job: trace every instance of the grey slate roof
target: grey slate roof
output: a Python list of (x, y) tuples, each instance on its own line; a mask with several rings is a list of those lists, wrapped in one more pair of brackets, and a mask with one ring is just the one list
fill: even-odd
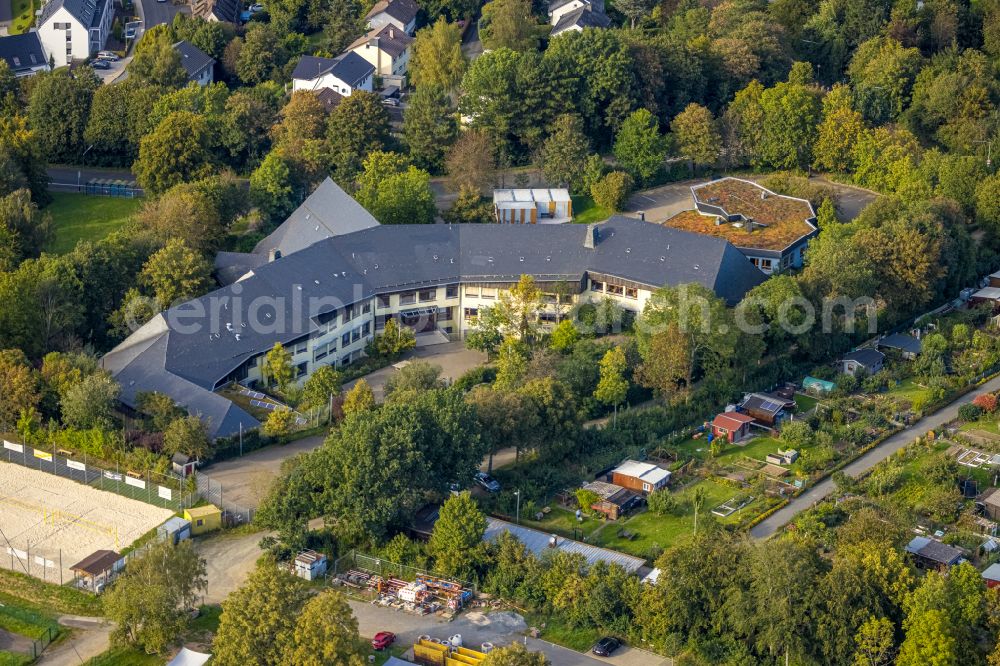
[(188, 75), (192, 79), (196, 79), (203, 70), (214, 65), (216, 60), (189, 42), (183, 40), (174, 44), (173, 48), (179, 52), (181, 56), (181, 63)]
[(374, 66), (356, 53), (349, 51), (335, 58), (329, 58), (313, 56), (302, 56), (292, 73), (292, 79), (312, 81), (328, 73), (332, 73), (336, 77), (352, 87), (374, 72)]
[(0, 38), (0, 59), (5, 60), (14, 74), (30, 70), (36, 67), (47, 65), (47, 61), (37, 32), (30, 32)]
[(317, 188), (276, 230), (257, 244), (253, 253), (267, 257), (271, 250), (278, 250), (284, 257), (322, 240), (376, 226), (378, 222), (371, 214), (332, 180), (328, 176)]
[(594, 227), (601, 237), (592, 249), (583, 245), (592, 228), (579, 225), (502, 225), (496, 224), (375, 226), (328, 238), (259, 266), (235, 283), (162, 313), (106, 355), (101, 363), (123, 384), (123, 400), (128, 404), (139, 390), (160, 390), (212, 420), (214, 432), (222, 434), (249, 416), (226, 407), (230, 402), (212, 393), (234, 369), (270, 350), (276, 342), (287, 343), (318, 329), (316, 317), (378, 294), (441, 284), (515, 282), (523, 274), (532, 274), (538, 282), (579, 281), (588, 273), (613, 276), (650, 288), (698, 282), (733, 304), (765, 278), (735, 247), (723, 240), (651, 224), (631, 218), (615, 217)]
[(884, 360), (885, 356), (876, 350), (868, 348), (863, 348), (851, 352), (843, 356), (843, 361), (854, 361), (866, 367), (873, 367)]
[(919, 354), (922, 348), (922, 344), (920, 340), (910, 335), (899, 333), (895, 333), (879, 340), (876, 346), (892, 349), (897, 349), (904, 352), (915, 354)]
[(221, 21), (235, 24), (239, 22), (240, 3), (236, 0), (195, 0), (192, 7), (194, 15), (208, 20), (211, 16)]
[(366, 15), (366, 19), (370, 19), (378, 14), (383, 13), (399, 21), (405, 25), (417, 17), (420, 7), (414, 0), (379, 0)]
[(409, 46), (415, 39), (409, 34), (391, 25), (386, 25), (379, 29), (370, 31), (350, 44), (348, 49), (352, 51), (357, 48), (365, 45), (373, 39), (377, 39), (379, 48), (387, 53), (393, 58), (397, 58), (406, 51)]
[(930, 538), (929, 537), (917, 536), (905, 547), (905, 551), (944, 565), (952, 565), (957, 563), (964, 557), (964, 552), (960, 549)]
[(551, 34), (555, 35), (577, 25), (581, 28), (608, 28), (611, 24), (610, 18), (605, 14), (592, 10), (589, 6), (581, 7), (562, 16), (552, 29)]
[(100, 17), (97, 6), (107, 0), (51, 0), (42, 7), (42, 12), (36, 24), (41, 25), (45, 23), (60, 9), (64, 7), (70, 15), (86, 27), (91, 27)]

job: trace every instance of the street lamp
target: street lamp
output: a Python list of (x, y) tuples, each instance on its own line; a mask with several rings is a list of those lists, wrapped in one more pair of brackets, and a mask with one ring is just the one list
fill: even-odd
[(516, 498), (516, 523), (519, 524), (519, 511), (521, 491), (518, 489), (514, 491)]

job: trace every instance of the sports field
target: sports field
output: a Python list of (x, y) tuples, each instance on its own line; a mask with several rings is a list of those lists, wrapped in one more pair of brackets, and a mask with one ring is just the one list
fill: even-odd
[(29, 573), (48, 580), (58, 579), (61, 565), (65, 581), (69, 579), (68, 568), (97, 550), (106, 549), (119, 551), (173, 515), (171, 511), (113, 493), (102, 491), (59, 476), (0, 461), (0, 566)]

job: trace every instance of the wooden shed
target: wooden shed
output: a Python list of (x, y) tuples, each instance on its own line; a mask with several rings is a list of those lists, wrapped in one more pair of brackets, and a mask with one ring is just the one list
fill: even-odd
[(221, 510), (217, 507), (211, 504), (205, 506), (188, 508), (184, 512), (184, 518), (191, 522), (191, 535), (197, 535), (212, 531), (221, 528), (222, 524)]

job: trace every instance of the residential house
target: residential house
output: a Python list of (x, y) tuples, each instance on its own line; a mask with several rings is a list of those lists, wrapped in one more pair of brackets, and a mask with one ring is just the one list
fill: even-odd
[(771, 274), (803, 265), (804, 252), (810, 239), (818, 234), (815, 213), (809, 201), (777, 194), (751, 181), (731, 177), (727, 177), (691, 187), (695, 208), (678, 214), (665, 221), (665, 225), (693, 232), (725, 238), (739, 249), (764, 273)]
[(980, 495), (976, 502), (977, 509), (984, 515), (994, 520), (1000, 520), (1000, 488), (990, 488)]
[(239, 0), (192, 0), (192, 14), (197, 17), (209, 22), (222, 22), (234, 24), (240, 24), (240, 10), (241, 8)]
[(920, 354), (922, 347), (921, 340), (908, 334), (896, 333), (879, 339), (876, 345), (878, 349), (885, 349), (898, 354), (905, 360), (913, 360)]
[(559, 188), (537, 188), (533, 189), (495, 189), (493, 195), (495, 217), (498, 222), (504, 224), (560, 224), (568, 222), (572, 219), (572, 201), (567, 189)]
[(993, 563), (985, 570), (981, 574), (986, 583), (987, 589), (991, 589), (1000, 586), (1000, 563)]
[(205, 86), (213, 83), (215, 59), (187, 41), (179, 41), (172, 46), (181, 56), (181, 63), (187, 73), (189, 82), (194, 82), (201, 86)]
[(292, 74), (294, 91), (302, 90), (319, 91), (327, 87), (344, 96), (350, 96), (354, 90), (372, 91), (375, 66), (351, 50), (335, 58), (329, 58), (313, 56), (302, 56)]
[(960, 563), (965, 560), (964, 551), (956, 547), (948, 545), (929, 537), (917, 536), (905, 547), (905, 551), (913, 556), (916, 565), (922, 568), (942, 570)]
[(594, 481), (584, 485), (583, 489), (594, 493), (601, 499), (593, 504), (590, 508), (604, 515), (609, 519), (615, 520), (643, 504), (644, 500), (638, 494), (619, 485), (600, 481)]
[(365, 17), (369, 29), (374, 30), (390, 25), (408, 34), (413, 35), (416, 29), (416, 20), (420, 8), (415, 0), (378, 0)]
[(611, 483), (636, 492), (647, 494), (667, 487), (671, 476), (671, 472), (653, 464), (631, 460), (627, 460), (611, 471)]
[(103, 49), (111, 32), (114, 10), (111, 0), (49, 0), (42, 8), (36, 22), (38, 27), (37, 32), (45, 53), (50, 57), (55, 67), (65, 66), (74, 61), (84, 61)]
[(750, 435), (750, 427), (754, 420), (752, 416), (734, 411), (717, 414), (711, 424), (711, 431), (714, 437), (721, 437), (726, 439), (731, 443), (740, 441)]
[(653, 292), (664, 285), (699, 283), (732, 305), (766, 277), (726, 241), (617, 216), (595, 225), (381, 225), (330, 180), (250, 253), (219, 253), (214, 269), (224, 287), (158, 314), (105, 356), (100, 364), (122, 385), (121, 402), (133, 409), (139, 392), (160, 391), (206, 421), (211, 437), (230, 436), (260, 423), (218, 391), (237, 383), (247, 388), (260, 385), (264, 355), (279, 341), (290, 351), (299, 385), (321, 366), (348, 367), (363, 357), (365, 346), (392, 319), (417, 333), (418, 345), (461, 338), (476, 329), (479, 309), (491, 306), (525, 274), (532, 275), (543, 293), (539, 324), (550, 327), (574, 306), (610, 300), (626, 311), (641, 312)]
[(375, 68), (375, 75), (384, 78), (401, 81), (405, 76), (409, 62), (413, 37), (391, 24), (382, 27), (371, 31), (359, 38), (348, 47), (348, 51), (352, 51), (366, 60)]
[(549, 36), (553, 37), (566, 32), (579, 32), (587, 28), (605, 29), (611, 26), (611, 20), (604, 12), (604, 1), (592, 2), (588, 0), (555, 0), (549, 4), (548, 13), (550, 23), (553, 27)]
[(0, 59), (6, 61), (10, 69), (16, 77), (22, 77), (29, 76), (41, 71), (49, 71), (50, 67), (38, 33), (33, 31), (17, 35), (0, 37)]
[(757, 424), (770, 428), (777, 428), (781, 422), (795, 407), (794, 401), (766, 393), (752, 393), (746, 395), (738, 407), (739, 411), (752, 417)]
[(839, 363), (840, 371), (845, 374), (856, 376), (859, 371), (865, 376), (873, 375), (881, 370), (885, 359), (885, 355), (875, 349), (865, 348), (861, 348), (849, 353), (842, 357)]

